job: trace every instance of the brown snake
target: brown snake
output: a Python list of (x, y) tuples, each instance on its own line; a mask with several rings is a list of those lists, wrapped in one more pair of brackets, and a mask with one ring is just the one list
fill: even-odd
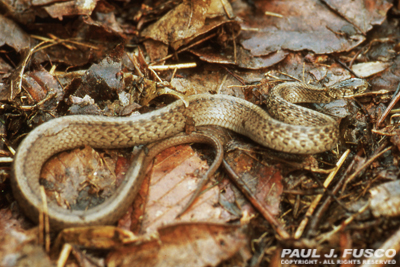
[[(48, 158), (59, 152), (85, 145), (97, 148), (118, 148), (150, 143), (172, 137), (183, 131), (188, 117), (193, 118), (196, 126), (213, 125), (224, 127), (246, 136), (264, 146), (289, 153), (308, 154), (323, 152), (331, 149), (336, 145), (338, 136), (338, 125), (334, 119), (326, 115), (287, 102), (327, 102), (365, 91), (368, 85), (364, 80), (353, 79), (334, 87), (322, 88), (297, 82), (283, 83), (275, 87), (269, 95), (267, 106), (275, 110), (268, 113), (259, 107), (242, 99), (225, 95), (200, 94), (186, 97), (187, 108), (182, 99), (155, 111), (137, 116), (120, 118), (84, 115), (67, 116), (51, 120), (34, 129), (21, 143), (14, 159), (12, 181), (13, 193), (21, 208), (30, 219), (37, 222), (39, 213), (42, 208), (39, 179), (42, 166)], [(86, 211), (80, 210), (68, 210), (49, 203), (48, 214), (52, 227), (58, 229), (75, 226), (111, 224), (119, 219), (133, 200), (141, 184), (144, 170), (142, 166), (147, 154), (141, 152), (127, 173), (124, 181), (113, 195), (103, 203)], [(213, 143), (206, 139), (205, 143)], [(273, 119), (271, 115), (280, 120)]]

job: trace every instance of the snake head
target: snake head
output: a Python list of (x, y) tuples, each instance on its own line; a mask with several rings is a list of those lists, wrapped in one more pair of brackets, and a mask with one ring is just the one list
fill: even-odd
[(342, 81), (341, 81), (331, 86), (328, 91), (328, 95), (333, 98), (339, 99), (341, 98), (352, 97), (359, 94), (363, 93), (368, 87), (369, 85), (367, 81), (362, 79), (356, 78), (353, 78)]

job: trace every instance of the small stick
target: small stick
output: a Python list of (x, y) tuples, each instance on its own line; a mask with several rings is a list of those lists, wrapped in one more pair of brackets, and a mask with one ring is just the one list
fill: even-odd
[(383, 154), (392, 148), (392, 146), (388, 147), (382, 151), (378, 153), (372, 157), (366, 162), (350, 176), (349, 177), (345, 182), (342, 189), (344, 191), (346, 188), (347, 184), (353, 180), (359, 173), (367, 167), (374, 161)]
[(193, 68), (197, 66), (197, 64), (195, 63), (182, 63), (184, 64), (166, 65), (154, 65), (147, 67), (150, 68), (148, 69), (161, 71), (166, 70), (176, 69)]
[(50, 250), (50, 227), (48, 213), (48, 209), (46, 196), (44, 186), (40, 186), (41, 195), (42, 199), (43, 207), (43, 211), (42, 215), (44, 219), (42, 222), (43, 222), (44, 229), (44, 233), (45, 251), (48, 253)]
[[(314, 212), (317, 206), (322, 198), (323, 194), (319, 194), (321, 195), (317, 195), (309, 207), (308, 211), (307, 211), (294, 236), (295, 239), (299, 239), (303, 233), (306, 226), (309, 220), (309, 218)], [(341, 157), (337, 163), (336, 165), (337, 167), (335, 171), (331, 172), (323, 184), (325, 188), (327, 188), (346, 159), (350, 152), (349, 148)]]
[(289, 234), (268, 210), (257, 201), (253, 195), (250, 189), (242, 182), (238, 176), (231, 167), (225, 160), (223, 160), (223, 164), (226, 170), (231, 177), (231, 181), (232, 181), (237, 185), (240, 190), (246, 197), (251, 203), (263, 216), (272, 226), (280, 236), (281, 238), (286, 239), (290, 238)]
[(400, 82), (399, 84), (396, 91), (397, 94), (396, 95), (392, 100), (389, 105), (385, 111), (382, 115), (380, 119), (377, 121), (376, 126), (379, 127), (380, 127), (380, 125), (386, 118), (387, 117), (394, 106), (400, 99), (400, 92), (398, 92), (400, 88)]

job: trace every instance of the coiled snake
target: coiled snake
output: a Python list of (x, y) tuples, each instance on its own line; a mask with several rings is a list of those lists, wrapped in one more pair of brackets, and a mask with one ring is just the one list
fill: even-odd
[[(325, 103), (340, 98), (362, 92), (367, 88), (368, 83), (359, 79), (352, 79), (332, 87), (322, 88), (297, 82), (289, 82), (278, 85), (271, 91), (267, 105), (270, 115), (260, 107), (242, 99), (225, 95), (200, 94), (186, 97), (188, 104), (187, 108), (183, 101), (179, 100), (165, 107), (152, 112), (133, 117), (118, 118), (82, 115), (67, 116), (51, 120), (34, 129), (21, 143), (14, 159), (12, 182), (13, 193), (21, 208), (30, 219), (37, 221), (41, 204), (39, 178), (42, 166), (47, 159), (58, 152), (85, 145), (97, 148), (118, 148), (150, 143), (173, 136), (183, 131), (188, 117), (193, 118), (196, 126), (207, 125), (215, 125), (227, 128), (250, 138), (261, 145), (284, 152), (304, 154), (317, 153), (332, 149), (336, 144), (338, 136), (338, 126), (335, 120), (328, 116), (290, 103), (311, 102)], [(123, 183), (112, 196), (100, 205), (86, 211), (76, 210), (72, 211), (50, 204), (48, 213), (52, 227), (58, 229), (75, 226), (109, 224), (114, 222), (122, 215), (133, 200), (141, 184), (142, 164), (146, 155), (142, 152), (130, 168)]]

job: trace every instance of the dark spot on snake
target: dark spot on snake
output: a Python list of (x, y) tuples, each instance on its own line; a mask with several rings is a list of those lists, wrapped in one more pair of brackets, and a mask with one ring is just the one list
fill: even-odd
[(301, 140), (300, 143), (300, 145), (303, 147), (301, 148), (305, 148), (307, 143), (306, 142), (305, 140)]
[(142, 140), (145, 134), (146, 133), (143, 133), (139, 135), (139, 139)]
[(330, 130), (327, 128), (325, 128), (324, 131), (325, 133), (329, 133)]
[(318, 128), (313, 128), (311, 132), (315, 134), (316, 134), (320, 133), (320, 129)]
[(307, 133), (307, 128), (302, 127), (301, 129), (300, 127), (300, 132), (303, 134)]
[(293, 127), (289, 126), (287, 126), (286, 129), (286, 131), (291, 132), (293, 131)]

